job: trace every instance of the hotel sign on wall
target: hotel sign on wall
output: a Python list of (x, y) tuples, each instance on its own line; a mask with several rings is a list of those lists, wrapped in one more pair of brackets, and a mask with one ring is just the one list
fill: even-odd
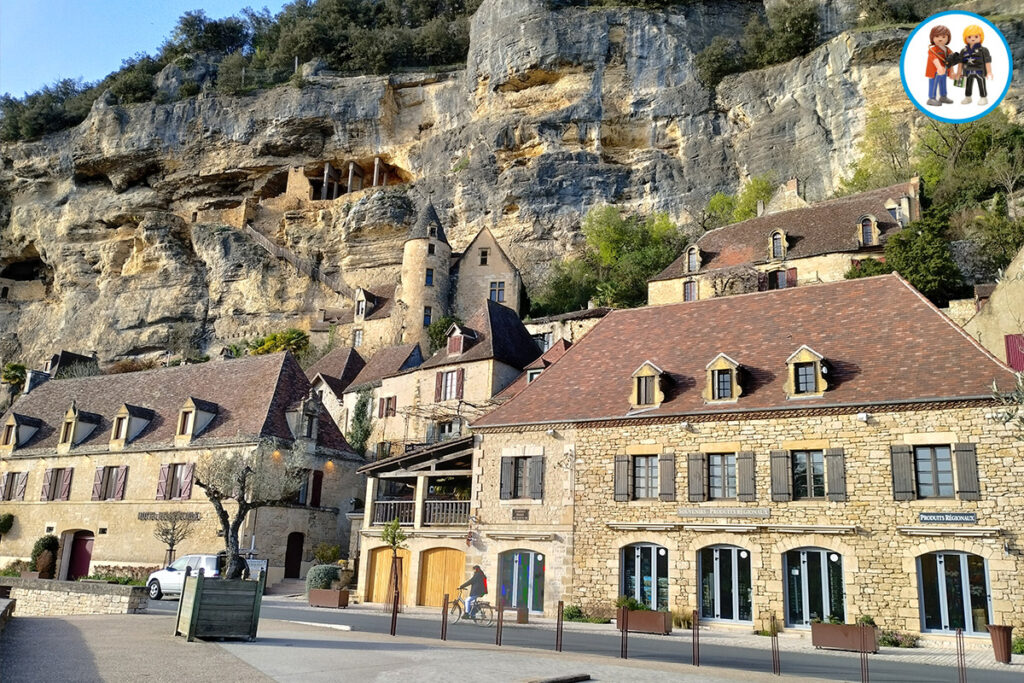
[(168, 521), (177, 520), (198, 522), (201, 518), (201, 514), (197, 512), (182, 512), (177, 511), (173, 512), (138, 512), (138, 521)]
[(960, 512), (956, 513), (948, 512), (919, 512), (919, 523), (945, 523), (968, 524), (977, 524), (977, 513), (964, 513)]

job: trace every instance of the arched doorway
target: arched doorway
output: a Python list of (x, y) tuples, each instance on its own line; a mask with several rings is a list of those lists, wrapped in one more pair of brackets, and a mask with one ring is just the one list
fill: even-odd
[(79, 531), (74, 533), (71, 544), (71, 551), (67, 575), (67, 580), (74, 581), (90, 574), (91, 557), (94, 543), (93, 531)]
[[(369, 555), (369, 563), (367, 567), (365, 601), (370, 602), (382, 603), (387, 602), (392, 568), (392, 549), (386, 546), (371, 551)], [(408, 604), (407, 594), (410, 553), (409, 549), (398, 549), (397, 556), (399, 562), (400, 582), (400, 604)]]
[(918, 556), (917, 562), (922, 631), (954, 632), (960, 628), (967, 634), (986, 634), (991, 612), (989, 603), (990, 593), (986, 560), (980, 556), (963, 552), (941, 551)]
[(832, 617), (845, 624), (845, 594), (843, 576), (842, 556), (838, 553), (820, 548), (801, 548), (786, 552), (783, 557), (786, 606), (786, 626), (808, 626), (815, 620), (828, 622)]
[(752, 584), (750, 551), (738, 547), (721, 545), (703, 548), (698, 552), (699, 566), (699, 585), (701, 618), (711, 620), (752, 622)]
[(517, 549), (502, 553), (499, 557), (500, 585), (500, 593), (507, 605), (517, 608), (524, 605), (531, 612), (542, 613), (544, 608), (545, 556), (539, 552), (523, 549)]
[(300, 577), (304, 542), (304, 534), (299, 532), (293, 532), (288, 535), (286, 549), (284, 572), (284, 578), (292, 578), (296, 579)]
[(442, 606), (444, 593), (449, 593), (451, 598), (455, 596), (458, 586), (466, 580), (466, 561), (464, 552), (460, 550), (451, 548), (434, 548), (422, 552), (420, 563), (420, 575), (417, 604), (438, 607)]
[(663, 546), (647, 543), (642, 543), (625, 546), (622, 551), (621, 562), (621, 579), (620, 586), (621, 594), (632, 598), (654, 610), (668, 609), (668, 550)]

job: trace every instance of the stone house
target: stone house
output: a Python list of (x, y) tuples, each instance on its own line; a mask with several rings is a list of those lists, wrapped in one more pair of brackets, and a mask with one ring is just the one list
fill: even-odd
[(781, 187), (765, 209), (755, 218), (708, 231), (663, 271), (649, 281), (648, 303), (652, 305), (697, 300), (743, 293), (842, 280), (852, 265), (867, 258), (884, 259), (883, 249), (887, 238), (920, 217), (920, 194), (918, 178), (905, 183), (808, 205), (799, 198), (795, 179)]
[(323, 405), (336, 425), (344, 425), (343, 414), (344, 410), (343, 399), (344, 392), (352, 383), (365, 366), (366, 362), (354, 347), (341, 347), (331, 351), (305, 371), (306, 375), (313, 389), (319, 396)]
[(528, 319), (524, 321), (525, 326), (536, 341), (542, 352), (546, 352), (556, 341), (563, 340), (571, 344), (577, 342), (605, 316), (612, 310), (606, 307), (591, 307), (586, 309), (555, 315)]
[[(373, 355), (348, 386), (338, 393), (325, 381), (314, 383), (314, 391), (323, 392), (325, 404), (329, 406), (337, 426), (346, 434), (350, 430), (354, 414), (354, 409), (362, 392), (369, 392), (370, 398), (368, 409), (373, 415), (376, 408), (376, 402), (383, 379), (419, 366), (424, 362), (419, 343), (414, 343), (383, 348)], [(373, 439), (368, 442), (368, 448), (372, 448)]]
[(870, 614), (881, 627), (946, 636), (961, 627), (969, 637), (985, 637), (985, 623), (1022, 625), (1021, 589), (1024, 468), (1020, 458), (1021, 436), (999, 420), (990, 394), (993, 381), (1006, 390), (1014, 382), (1012, 372), (950, 321), (897, 275), (613, 312), (518, 395), (476, 422), (471, 513), (478, 520), (467, 559), (493, 577), (494, 595), (551, 615), (558, 600), (607, 614), (617, 596), (629, 595), (655, 609), (698, 610), (706, 623), (764, 629), (774, 615), (788, 628), (807, 628), (813, 619), (853, 621)]
[(978, 301), (976, 312), (964, 324), (965, 331), (975, 338), (993, 354), (1019, 372), (1024, 372), (1024, 247), (1014, 258), (994, 288), (985, 287), (987, 298)]
[(87, 576), (94, 565), (155, 566), (165, 562), (165, 546), (153, 536), (156, 520), (167, 512), (186, 512), (197, 521), (194, 533), (177, 548), (178, 554), (219, 552), (224, 547), (214, 509), (193, 478), (202, 460), (239, 452), (295, 449), (304, 455), (307, 481), (289, 505), (257, 509), (246, 521), (239, 541), (269, 563), (268, 581), (302, 577), (312, 561), (312, 548), (322, 542), (347, 546), (348, 528), (342, 517), (362, 491), (362, 479), (355, 470), (364, 461), (352, 452), (291, 355), (286, 353), (131, 373), (46, 381), (21, 398), (0, 418), (0, 510), (14, 514), (14, 526), (0, 544), (0, 565), (28, 557), (37, 538), (54, 533), (62, 542), (58, 556), (59, 579)]

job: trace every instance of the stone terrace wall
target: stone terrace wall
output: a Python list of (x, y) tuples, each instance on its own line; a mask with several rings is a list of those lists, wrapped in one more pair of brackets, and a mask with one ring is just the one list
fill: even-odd
[(0, 586), (10, 586), (10, 599), (17, 601), (16, 610), (18, 616), (45, 616), (87, 614), (123, 614), (144, 613), (149, 605), (145, 587), (98, 583), (65, 582), (49, 580), (0, 577)]

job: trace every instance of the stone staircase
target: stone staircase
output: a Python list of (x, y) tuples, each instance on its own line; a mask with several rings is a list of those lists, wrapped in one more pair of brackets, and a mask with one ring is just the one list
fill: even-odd
[(275, 583), (265, 589), (264, 595), (301, 595), (305, 593), (305, 581), (301, 579), (295, 579), (287, 578)]
[(297, 255), (288, 249), (277, 244), (247, 223), (242, 226), (242, 232), (270, 254), (288, 262), (300, 272), (325, 286), (336, 293), (348, 297), (353, 297), (353, 291), (339, 276), (325, 274), (313, 263)]

